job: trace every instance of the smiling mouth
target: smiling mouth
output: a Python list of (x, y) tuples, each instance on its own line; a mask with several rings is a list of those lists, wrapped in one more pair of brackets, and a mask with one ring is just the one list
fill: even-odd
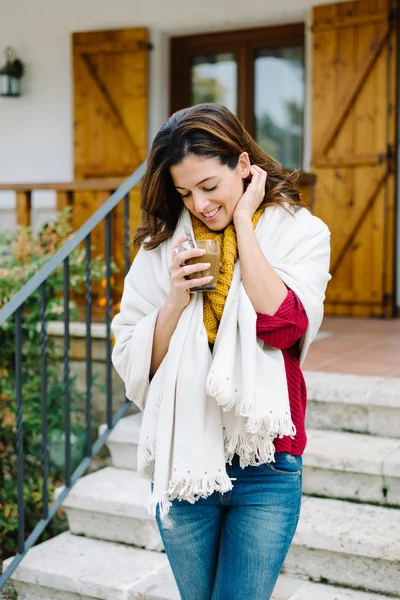
[(202, 213), (202, 216), (207, 219), (211, 219), (215, 217), (219, 212), (221, 208), (221, 206), (220, 206), (215, 209), (211, 211), (206, 213)]

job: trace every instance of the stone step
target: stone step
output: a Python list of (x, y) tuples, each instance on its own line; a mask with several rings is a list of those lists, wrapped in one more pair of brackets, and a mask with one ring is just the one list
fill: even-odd
[[(335, 430), (368, 434), (381, 437), (400, 438), (400, 390), (399, 379), (307, 371), (305, 374), (308, 392), (307, 429)], [(115, 467), (137, 470), (137, 448), (142, 416), (140, 412), (121, 419), (108, 439), (107, 443)], [(102, 425), (100, 429), (101, 434), (106, 426)]]
[(63, 507), (66, 512), (71, 533), (88, 537), (116, 542), (120, 542), (149, 550), (158, 551), (163, 549), (156, 522), (145, 507), (145, 502), (150, 494), (150, 483), (139, 477), (136, 471), (108, 467), (82, 477), (74, 486), (63, 503)]
[[(31, 549), (14, 574), (12, 580), (21, 600), (128, 600), (179, 600), (179, 595), (165, 554), (136, 549), (128, 546), (76, 536), (66, 532)], [(281, 574), (274, 591), (272, 600), (389, 600), (388, 596), (319, 584), (290, 576)]]
[[(315, 581), (327, 580), (335, 584), (353, 587), (364, 587), (370, 591), (400, 595), (400, 511), (396, 509), (365, 504), (305, 496), (298, 528), (287, 559), (287, 572), (298, 577), (310, 577)], [(157, 550), (162, 548), (155, 522), (144, 509), (143, 504), (149, 493), (148, 482), (138, 478), (135, 472), (110, 467), (84, 477), (76, 485), (64, 503), (72, 532), (102, 539), (134, 544)]]
[(375, 436), (334, 431), (307, 430), (308, 441), (303, 458), (303, 492), (309, 495), (316, 495), (332, 498), (356, 500), (360, 501), (385, 505), (400, 506), (400, 440), (392, 438), (383, 438)]
[[(304, 456), (304, 493), (334, 498), (355, 500), (386, 505), (400, 506), (400, 440), (395, 438), (384, 438), (376, 436), (335, 431), (308, 429), (308, 441)], [(108, 441), (113, 463), (116, 468), (133, 469), (137, 466), (137, 446), (142, 413), (137, 413), (121, 420), (112, 433)]]
[[(168, 569), (168, 562), (165, 554), (143, 550), (124, 545), (72, 535), (69, 531), (32, 548), (12, 576), (12, 582), (17, 591), (19, 600), (87, 600), (91, 599), (102, 600), (121, 600), (146, 598), (140, 594), (148, 579), (160, 575), (163, 569)], [(171, 594), (164, 597), (169, 600), (178, 598)], [(151, 594), (147, 598), (154, 598)]]
[(291, 547), (285, 561), (284, 572), (294, 576), (354, 588), (359, 588), (372, 592), (400, 597), (400, 511), (397, 509), (322, 498), (305, 497), (303, 499), (299, 524)]
[[(299, 584), (299, 589), (292, 595), (287, 600), (389, 600), (393, 600), (393, 596), (389, 596), (345, 588), (336, 586), (332, 586), (324, 584), (319, 584), (312, 582), (303, 582)], [(281, 600), (286, 600), (286, 597), (283, 596)], [(279, 595), (276, 600), (281, 599)], [(294, 580), (299, 582), (302, 580)]]
[[(140, 428), (143, 414), (139, 412), (123, 418), (119, 421), (110, 435), (107, 440), (107, 446), (111, 455), (113, 465), (118, 468), (137, 470), (137, 448), (139, 441)], [(108, 425), (104, 424), (99, 427), (99, 435), (103, 434)]]
[(398, 378), (390, 378), (310, 371), (305, 371), (305, 377), (307, 385), (308, 401), (307, 418), (306, 423), (308, 428), (349, 431), (387, 437), (400, 438), (400, 387)]

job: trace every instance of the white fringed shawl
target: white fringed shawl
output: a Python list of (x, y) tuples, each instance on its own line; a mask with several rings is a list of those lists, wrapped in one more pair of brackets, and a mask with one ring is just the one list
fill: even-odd
[[(133, 401), (143, 412), (138, 454), (139, 474), (155, 482), (153, 492), (146, 504), (153, 515), (159, 504), (161, 519), (167, 514), (173, 498), (194, 502), (217, 491), (224, 493), (232, 488), (232, 483), (226, 472), (225, 463), (238, 453), (242, 467), (274, 460), (273, 438), (296, 434), (291, 418), (286, 377), (282, 352), (263, 343), (256, 337), (256, 313), (241, 281), (240, 260), (236, 262), (232, 281), (212, 355), (203, 321), (203, 298), (201, 293), (192, 295), (191, 301), (182, 314), (170, 342), (168, 353), (149, 384), (149, 377), (154, 329), (158, 313), (167, 298), (170, 288), (168, 269), (171, 261), (173, 244), (191, 224), (190, 214), (185, 210), (172, 238), (150, 251), (140, 250), (126, 277), (120, 312), (113, 320), (112, 327), (116, 340), (112, 356), (114, 366), (125, 383), (127, 398)], [(298, 295), (307, 314), (309, 324), (306, 334), (301, 341), (301, 363), (321, 324), (326, 287), (329, 280), (330, 233), (327, 227), (304, 208), (290, 214), (278, 205), (266, 208), (256, 228), (256, 236), (265, 256), (286, 285)]]

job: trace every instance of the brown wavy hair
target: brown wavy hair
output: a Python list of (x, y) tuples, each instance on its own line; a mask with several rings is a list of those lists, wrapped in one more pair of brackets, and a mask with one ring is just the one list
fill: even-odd
[(135, 245), (140, 245), (149, 237), (143, 246), (147, 250), (154, 249), (165, 240), (171, 237), (178, 223), (184, 205), (181, 197), (175, 188), (170, 173), (170, 167), (178, 165), (190, 154), (218, 160), (221, 165), (225, 165), (232, 169), (236, 168), (241, 153), (247, 151), (251, 163), (267, 171), (266, 190), (263, 205), (288, 203), (292, 205), (303, 206), (296, 184), (299, 175), (298, 171), (285, 172), (278, 161), (264, 152), (245, 129), (235, 115), (224, 106), (217, 104), (200, 104), (177, 112), (167, 120), (156, 135), (152, 145), (141, 189), (141, 204), (143, 223), (138, 229), (134, 238)]

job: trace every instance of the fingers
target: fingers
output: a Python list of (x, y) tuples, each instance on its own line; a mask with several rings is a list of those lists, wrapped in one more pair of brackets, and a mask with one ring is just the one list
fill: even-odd
[(184, 265), (180, 270), (179, 275), (185, 277), (187, 277), (193, 274), (193, 273), (202, 272), (207, 270), (211, 267), (211, 263), (196, 263), (194, 264), (188, 265)]
[(187, 284), (187, 289), (189, 290), (194, 287), (197, 287), (202, 286), (208, 284), (212, 282), (214, 278), (213, 276), (208, 276), (206, 277), (202, 277), (202, 278), (186, 280), (188, 285)]
[(190, 277), (195, 273), (203, 273), (211, 267), (211, 263), (194, 263), (196, 264), (186, 265), (175, 270), (171, 269), (170, 273), (170, 277), (172, 282), (175, 286), (181, 286), (183, 283), (186, 289), (186, 284), (188, 280), (191, 281)]
[(205, 249), (191, 248), (190, 249), (179, 252), (179, 257), (184, 261), (186, 261), (192, 258), (199, 257), (205, 254), (206, 250)]
[(251, 186), (254, 191), (260, 194), (264, 197), (265, 193), (265, 188), (267, 176), (267, 172), (262, 169), (256, 165), (251, 165), (250, 170), (252, 177)]
[(189, 249), (180, 251), (180, 245), (173, 246), (173, 266), (180, 268), (184, 266), (186, 261), (192, 258), (199, 257), (205, 254), (206, 250), (204, 249), (191, 248)]
[[(192, 289), (191, 288), (210, 283), (214, 280), (214, 276), (208, 276), (188, 279), (187, 276), (178, 276), (178, 273), (170, 277), (174, 287), (183, 291)], [(196, 271), (191, 271), (192, 274)], [(183, 271), (186, 267), (181, 270)]]

